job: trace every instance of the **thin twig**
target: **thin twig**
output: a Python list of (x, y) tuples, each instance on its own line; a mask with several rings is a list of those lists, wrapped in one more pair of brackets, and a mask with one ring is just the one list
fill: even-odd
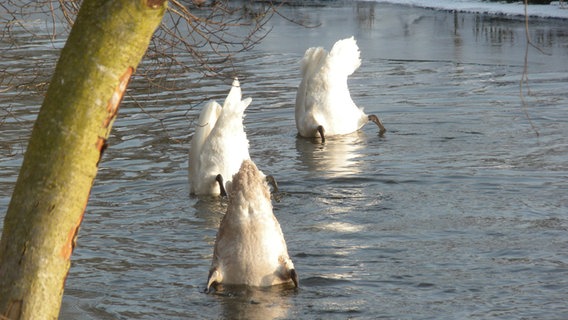
[(528, 74), (528, 56), (529, 46), (531, 46), (538, 49), (539, 51), (544, 53), (541, 49), (536, 46), (531, 42), (529, 30), (528, 2), (528, 0), (524, 0), (525, 24), (525, 28), (526, 42), (524, 60), (524, 66), (523, 71), (519, 85), (519, 92), (523, 111), (527, 120), (528, 120), (530, 125), (532, 129), (535, 133), (537, 137), (541, 136), (539, 132), (528, 112), (528, 105), (525, 99), (523, 91), (523, 84), (526, 84), (527, 91), (530, 95), (529, 81)]

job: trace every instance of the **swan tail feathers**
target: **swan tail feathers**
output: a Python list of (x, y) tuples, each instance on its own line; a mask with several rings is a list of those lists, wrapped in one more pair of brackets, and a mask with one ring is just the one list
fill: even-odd
[(251, 104), (253, 98), (249, 97), (240, 102), (240, 107), (238, 111), (244, 114), (245, 109)]
[(230, 89), (229, 93), (226, 98), (224, 103), (223, 108), (227, 107), (227, 105), (239, 104), (242, 98), (242, 94), (240, 84), (238, 78), (234, 78), (231, 89)]
[(340, 40), (335, 43), (329, 54), (329, 63), (332, 70), (336, 70), (347, 75), (351, 75), (354, 71), (358, 69), (361, 64), (360, 53), (359, 48), (354, 37), (344, 39)]
[(252, 102), (252, 98), (247, 98), (242, 101), (242, 93), (241, 89), (240, 84), (236, 77), (233, 82), (232, 87), (224, 103), (223, 108), (225, 112), (232, 114), (239, 114), (243, 115), (245, 110), (250, 104)]
[(308, 75), (314, 74), (314, 71), (318, 69), (329, 53), (324, 48), (320, 47), (312, 47), (307, 49), (301, 61), (301, 67), (302, 77), (304, 78)]

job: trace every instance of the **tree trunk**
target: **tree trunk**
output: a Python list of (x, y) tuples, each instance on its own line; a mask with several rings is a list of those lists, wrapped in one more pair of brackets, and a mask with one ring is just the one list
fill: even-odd
[(152, 35), (162, 19), (166, 6), (165, 0), (84, 0), (66, 44), (61, 53), (56, 69), (34, 127), (4, 223), (4, 227), (0, 244), (0, 319), (54, 319), (58, 317), (65, 281), (70, 265), (70, 260), (91, 188), (97, 172), (98, 163), (103, 152), (122, 97), (132, 73), (144, 55)]

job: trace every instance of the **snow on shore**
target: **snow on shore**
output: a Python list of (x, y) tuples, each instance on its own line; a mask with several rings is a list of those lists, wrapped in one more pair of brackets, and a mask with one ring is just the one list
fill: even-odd
[[(512, 16), (524, 16), (526, 11), (522, 0), (516, 3), (492, 2), (477, 0), (375, 0), (373, 2), (398, 4), (412, 6), (434, 9), (478, 13)], [(554, 1), (549, 5), (528, 5), (527, 14), (531, 17), (568, 19), (568, 4), (565, 0), (562, 6), (559, 1)]]

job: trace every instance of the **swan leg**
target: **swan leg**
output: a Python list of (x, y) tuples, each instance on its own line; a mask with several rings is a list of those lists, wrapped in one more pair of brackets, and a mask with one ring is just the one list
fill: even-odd
[(267, 183), (272, 186), (273, 190), (273, 193), (275, 193), (279, 192), (279, 189), (277, 183), (275, 179), (272, 175), (267, 175), (266, 178)]
[(387, 131), (386, 129), (379, 118), (375, 115), (369, 115), (368, 117), (369, 121), (371, 121), (375, 123), (379, 128), (380, 129), (379, 134), (382, 135)]
[(215, 179), (218, 183), (220, 188), (220, 195), (223, 197), (227, 197), (227, 193), (224, 186), (222, 174), (218, 174)]
[(317, 131), (318, 131), (321, 137), (322, 141), (323, 144), (325, 141), (325, 137), (324, 133), (325, 131), (323, 127), (323, 125), (322, 127), (321, 125), (317, 127)]

